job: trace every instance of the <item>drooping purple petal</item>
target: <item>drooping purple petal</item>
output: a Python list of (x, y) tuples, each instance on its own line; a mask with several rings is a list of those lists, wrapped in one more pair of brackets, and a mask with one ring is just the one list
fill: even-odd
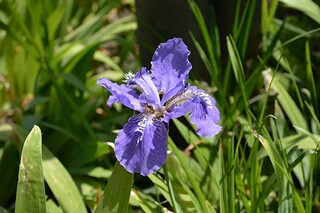
[(222, 127), (217, 124), (220, 118), (220, 114), (218, 110), (215, 105), (215, 100), (209, 95), (202, 90), (197, 89), (196, 91), (195, 89), (195, 95), (192, 101), (196, 104), (195, 106), (192, 110), (190, 116), (190, 121), (196, 125), (198, 127), (197, 134), (204, 137), (211, 137), (217, 134), (221, 131)]
[(184, 43), (181, 38), (174, 38), (169, 40), (165, 43), (161, 43), (156, 50), (153, 56), (151, 64), (151, 70), (154, 82), (158, 89), (158, 91), (164, 94), (173, 89), (177, 85), (181, 82), (186, 83), (186, 78), (188, 78), (188, 74), (192, 67), (188, 59), (190, 52), (187, 47)]
[(128, 86), (124, 85), (119, 85), (110, 81), (109, 79), (105, 78), (101, 78), (96, 82), (100, 85), (104, 87), (110, 91), (112, 95), (109, 99), (107, 103), (107, 104), (111, 106), (112, 104), (116, 102), (120, 102), (124, 105), (134, 110), (139, 111), (143, 111), (142, 107), (139, 101), (138, 96), (134, 90)]
[(150, 174), (154, 172), (160, 168), (164, 164), (166, 160), (167, 138), (167, 134), (165, 126), (161, 121), (157, 120), (150, 115), (144, 113), (140, 113), (139, 115), (134, 116), (129, 119), (127, 124), (124, 127), (119, 133), (116, 139), (115, 144), (115, 153), (118, 160), (123, 167), (128, 171), (132, 173), (139, 173), (145, 176)]

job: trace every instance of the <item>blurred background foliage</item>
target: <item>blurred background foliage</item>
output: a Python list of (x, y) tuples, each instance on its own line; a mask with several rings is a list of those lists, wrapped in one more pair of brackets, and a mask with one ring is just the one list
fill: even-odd
[[(106, 206), (116, 204), (118, 198), (104, 201), (102, 195), (108, 181), (106, 192), (122, 191), (123, 197), (130, 196), (128, 212), (294, 212), (320, 212), (319, 151), (320, 130), (318, 94), (320, 90), (319, 80), (320, 54), (320, 2), (308, 0), (282, 0), (214, 1), (200, 1), (188, 0), (171, 3), (166, 1), (120, 0), (68, 0), (46, 1), (28, 0), (24, 1), (0, 0), (0, 212), (28, 212), (24, 208), (28, 202), (30, 208), (39, 212), (93, 212), (104, 212)], [(172, 37), (182, 37), (192, 51), (191, 56), (193, 67), (190, 81), (211, 94), (216, 99), (221, 115), (222, 133), (212, 139), (199, 138), (187, 118), (173, 121), (170, 128), (169, 149), (166, 169), (146, 177), (135, 175), (132, 188), (132, 177), (116, 165), (112, 145), (118, 131), (133, 113), (118, 104), (111, 108), (104, 105), (109, 94), (95, 83), (102, 76), (121, 83), (125, 72), (139, 70), (141, 66), (149, 67), (152, 53), (158, 44)], [(27, 189), (31, 189), (43, 200), (37, 204), (36, 198), (24, 197)], [(127, 208), (128, 200), (119, 198), (122, 210)]]

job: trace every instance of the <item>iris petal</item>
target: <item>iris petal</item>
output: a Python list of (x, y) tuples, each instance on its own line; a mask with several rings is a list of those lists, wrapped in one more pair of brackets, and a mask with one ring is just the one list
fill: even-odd
[(187, 47), (184, 43), (181, 38), (174, 38), (169, 40), (165, 43), (161, 43), (156, 50), (153, 56), (151, 64), (151, 69), (153, 80), (159, 91), (165, 94), (166, 93), (171, 90), (175, 87), (181, 82), (185, 85), (189, 72), (192, 68), (191, 64), (188, 59), (190, 52)]
[(127, 124), (124, 127), (119, 133), (116, 139), (115, 144), (115, 153), (118, 160), (123, 167), (128, 171), (132, 173), (139, 173), (145, 176), (150, 174), (154, 172), (160, 168), (164, 164), (166, 160), (167, 138), (167, 134), (165, 125), (161, 121), (157, 120), (150, 115), (144, 113), (140, 113), (139, 115), (134, 116), (129, 119)]
[(156, 109), (161, 109), (160, 103), (160, 99), (158, 91), (152, 80), (150, 75), (146, 70), (146, 68), (142, 68), (140, 72), (137, 72), (136, 76), (135, 74), (135, 83), (144, 91), (140, 96), (139, 98), (141, 103), (146, 103), (155, 105), (158, 108)]
[(110, 91), (112, 95), (107, 102), (109, 106), (116, 102), (120, 102), (124, 105), (134, 110), (139, 111), (143, 111), (139, 101), (138, 96), (134, 90), (128, 86), (124, 85), (119, 85), (110, 81), (109, 79), (105, 78), (101, 78), (96, 82), (100, 85), (104, 87)]
[(197, 134), (204, 137), (211, 137), (217, 134), (221, 131), (222, 127), (217, 124), (219, 120), (220, 116), (220, 114), (218, 110), (215, 105), (215, 100), (209, 95), (202, 90), (197, 89), (195, 92), (195, 98), (194, 96), (192, 103), (193, 101), (196, 105), (192, 110), (190, 116), (190, 121), (196, 125), (198, 127)]

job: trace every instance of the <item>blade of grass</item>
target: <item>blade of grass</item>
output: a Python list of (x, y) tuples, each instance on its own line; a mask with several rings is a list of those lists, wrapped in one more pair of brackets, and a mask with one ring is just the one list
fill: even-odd
[(240, 58), (244, 59), (246, 55), (246, 51), (248, 48), (248, 44), (250, 31), (254, 14), (256, 5), (256, 0), (250, 0), (246, 3), (246, 7), (243, 13), (241, 14), (242, 16), (240, 27), (241, 31), (241, 35), (236, 39), (238, 46)]
[[(277, 99), (278, 99), (282, 107), (286, 113), (293, 125), (295, 125), (307, 130), (309, 129), (306, 121), (305, 118), (289, 94), (281, 84), (277, 78), (277, 75), (272, 81), (272, 74), (271, 69), (270, 69), (263, 71), (263, 74), (266, 84), (271, 87), (271, 89), (278, 93)], [(271, 81), (273, 83), (270, 85)]]
[(208, 213), (210, 212), (208, 206), (207, 206), (205, 197), (201, 190), (200, 186), (199, 186), (197, 181), (195, 179), (193, 172), (191, 171), (190, 170), (181, 153), (173, 142), (171, 138), (169, 136), (168, 141), (169, 145), (177, 157), (181, 164), (181, 165), (186, 173), (193, 189), (198, 200), (202, 208), (202, 211), (206, 213)]
[(228, 179), (227, 177), (228, 185), (227, 183), (228, 198), (229, 212), (232, 213), (236, 212), (235, 209), (236, 200), (235, 197), (235, 173), (234, 154), (234, 137), (231, 137), (233, 138), (229, 141), (227, 141), (227, 152), (228, 150), (227, 157), (227, 165)]
[(270, 159), (276, 174), (278, 182), (279, 192), (279, 201), (278, 212), (293, 212), (294, 206), (298, 212), (305, 212), (305, 210), (300, 197), (298, 195), (294, 186), (293, 181), (291, 175), (287, 170), (287, 166), (283, 159), (282, 155), (277, 149), (274, 143), (267, 140), (262, 136), (255, 132), (252, 132), (254, 136), (258, 139), (263, 146), (267, 153)]
[[(309, 91), (311, 91), (311, 95), (313, 100), (312, 101), (313, 104), (316, 111), (315, 113), (318, 114), (318, 95), (316, 89), (315, 82), (311, 65), (310, 47), (309, 42), (310, 41), (306, 40), (305, 45), (306, 69), (307, 84), (308, 86)], [(319, 128), (320, 130), (320, 127)]]
[(306, 105), (311, 114), (312, 117), (316, 123), (317, 126), (320, 131), (320, 123), (318, 117), (316, 115), (316, 113), (315, 113), (313, 108), (306, 102), (305, 103)]
[(221, 142), (219, 145), (219, 170), (220, 182), (219, 180), (220, 186), (220, 211), (221, 213), (225, 213), (229, 212), (228, 198), (227, 183), (227, 177), (225, 169), (223, 148), (223, 144)]
[[(241, 59), (237, 50), (235, 43), (230, 35), (227, 38), (227, 46), (230, 58), (236, 80), (240, 88), (241, 96), (243, 99), (243, 107), (244, 109), (247, 113), (247, 118), (250, 124), (251, 122), (251, 118), (249, 114), (248, 113), (250, 109), (249, 106), (246, 92), (245, 85), (245, 80), (244, 71), (242, 66)], [(237, 107), (242, 107), (238, 105)]]
[(219, 180), (218, 174), (216, 173), (214, 168), (212, 168), (212, 159), (211, 157), (213, 153), (216, 153), (216, 150), (211, 149), (211, 151), (207, 151), (206, 149), (200, 149), (197, 143), (204, 143), (202, 144), (209, 143), (203, 138), (199, 138), (197, 135), (181, 122), (177, 119), (174, 119), (173, 121), (182, 136), (186, 142), (192, 146), (195, 146), (195, 149), (192, 150), (194, 155), (196, 159), (199, 163), (204, 171), (206, 171), (206, 174), (210, 174), (210, 175), (203, 177), (203, 181), (207, 178), (211, 177), (210, 178), (210, 188), (214, 193), (214, 197), (219, 197), (219, 183), (218, 178)]
[(270, 26), (273, 20), (274, 20), (274, 16), (278, 5), (278, 0), (270, 0), (272, 1), (263, 0), (262, 3), (261, 26), (261, 31), (263, 36), (266, 36), (267, 32), (270, 28)]
[(171, 197), (172, 205), (174, 212), (181, 213), (180, 208), (177, 208), (178, 205), (174, 194), (172, 185), (171, 181), (169, 177), (167, 166), (166, 163), (163, 167), (165, 177), (170, 197)]
[(209, 57), (210, 61), (212, 64), (213, 68), (212, 72), (213, 72), (212, 76), (218, 76), (219, 72), (219, 68), (217, 64), (217, 58), (215, 55), (214, 50), (213, 52), (214, 47), (207, 27), (205, 21), (199, 8), (195, 2), (194, 0), (188, 0), (188, 2), (189, 6), (193, 13), (198, 23), (198, 25), (202, 34)]

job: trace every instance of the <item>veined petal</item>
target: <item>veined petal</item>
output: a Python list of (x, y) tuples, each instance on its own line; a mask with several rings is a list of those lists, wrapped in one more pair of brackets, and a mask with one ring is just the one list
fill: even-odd
[(123, 167), (128, 171), (132, 173), (139, 173), (145, 176), (150, 174), (154, 172), (160, 168), (164, 164), (166, 160), (167, 138), (167, 134), (165, 126), (161, 121), (156, 119), (152, 116), (144, 113), (140, 113), (139, 115), (134, 116), (129, 119), (127, 124), (124, 127), (119, 133), (116, 139), (115, 144), (115, 153), (118, 160)]
[(144, 92), (140, 95), (139, 100), (140, 98), (140, 102), (148, 103), (149, 104), (153, 104), (157, 109), (161, 109), (160, 103), (160, 99), (158, 91), (152, 80), (150, 75), (147, 71), (146, 68), (142, 68), (141, 71), (136, 73), (135, 78), (135, 82)]
[(101, 78), (96, 82), (100, 85), (104, 87), (111, 92), (112, 96), (111, 95), (108, 101), (108, 105), (111, 105), (116, 102), (120, 102), (124, 105), (134, 110), (142, 112), (141, 111), (143, 110), (138, 98), (138, 96), (134, 90), (128, 86), (124, 85), (119, 85), (110, 81), (109, 79), (105, 78)]
[(174, 38), (169, 40), (165, 43), (161, 43), (156, 50), (153, 56), (151, 64), (151, 69), (153, 80), (159, 92), (166, 93), (174, 88), (180, 81), (185, 85), (189, 72), (192, 68), (191, 64), (188, 59), (190, 52), (187, 47), (184, 43), (181, 38)]
[(194, 89), (195, 95), (192, 101), (196, 104), (194, 108), (192, 110), (190, 116), (190, 121), (196, 125), (198, 127), (197, 134), (204, 137), (211, 137), (217, 134), (221, 131), (222, 127), (217, 124), (220, 118), (220, 114), (218, 110), (215, 105), (215, 100), (209, 95), (204, 91), (199, 89), (196, 89), (195, 91)]

